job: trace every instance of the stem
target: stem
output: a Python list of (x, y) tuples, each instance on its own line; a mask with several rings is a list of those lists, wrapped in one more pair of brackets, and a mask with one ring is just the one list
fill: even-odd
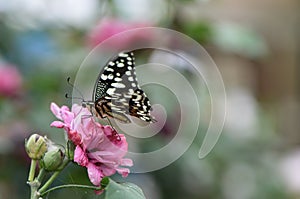
[(33, 160), (32, 158), (29, 172), (28, 181), (27, 183), (30, 187), (31, 192), (30, 197), (32, 199), (38, 199), (39, 197), (39, 196), (37, 191), (40, 185), (41, 184), (39, 180), (43, 175), (43, 170), (40, 170), (38, 177), (39, 178), (34, 179), (35, 175), (35, 172), (37, 164), (37, 160)]
[(70, 161), (66, 161), (62, 166), (62, 169), (53, 173), (53, 174), (46, 182), (38, 191), (40, 193), (42, 193), (46, 191), (46, 190), (53, 182), (62, 170), (66, 167), (69, 162)]
[(39, 183), (36, 181), (32, 181), (34, 182), (30, 182), (29, 184), (31, 188), (31, 192), (30, 199), (38, 199), (39, 198), (37, 190), (39, 186)]
[(59, 174), (60, 172), (61, 171), (57, 171), (53, 173), (53, 174), (43, 186), (39, 189), (39, 193), (42, 193), (43, 192), (49, 187)]
[(52, 191), (64, 188), (83, 188), (88, 189), (99, 190), (103, 189), (100, 187), (90, 186), (84, 185), (74, 184), (71, 184), (67, 185), (62, 185), (51, 188), (44, 192), (42, 192), (40, 191), (41, 194), (39, 195), (42, 196)]
[(42, 168), (39, 173), (36, 179), (37, 181), (41, 183), (45, 174), (45, 170), (46, 169)]
[(33, 160), (32, 158), (31, 162), (29, 174), (28, 178), (28, 182), (32, 182), (34, 178), (35, 174), (36, 164), (37, 166), (37, 160)]
[[(33, 199), (38, 199), (40, 195), (39, 196), (38, 189), (41, 184), (42, 178), (43, 178), (45, 174), (45, 170), (43, 169), (41, 169), (38, 175), (34, 180), (30, 181), (28, 181), (28, 183), (30, 187), (31, 191), (31, 195), (30, 198)], [(34, 162), (32, 165), (35, 164)], [(32, 176), (32, 174), (29, 175)]]

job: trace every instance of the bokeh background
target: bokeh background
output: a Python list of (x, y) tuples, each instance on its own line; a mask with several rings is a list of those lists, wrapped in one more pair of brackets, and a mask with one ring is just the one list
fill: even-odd
[[(0, 199), (29, 198), (29, 188), (26, 184), (27, 175), (30, 162), (24, 151), (24, 139), (33, 132), (39, 132), (58, 142), (64, 140), (63, 131), (48, 127), (54, 118), (49, 109), (50, 103), (71, 105), (71, 101), (65, 98), (65, 93), (73, 91), (66, 83), (66, 77), (75, 77), (80, 64), (93, 47), (113, 34), (136, 27), (155, 26), (170, 28), (186, 34), (204, 46), (216, 63), (224, 80), (227, 96), (227, 117), (223, 132), (215, 148), (205, 159), (199, 160), (197, 156), (206, 124), (200, 126), (197, 138), (186, 153), (179, 159), (168, 167), (151, 173), (130, 175), (126, 180), (138, 184), (143, 190), (147, 198), (156, 199), (174, 198), (207, 199), (241, 199), (264, 198), (280, 199), (284, 198), (295, 199), (300, 198), (300, 131), (299, 81), (300, 31), (299, 1), (295, 0), (156, 0), (62, 0), (12, 0), (8, 1), (0, 0), (0, 166)], [(74, 165), (62, 173), (56, 184), (69, 183), (89, 183), (84, 169)], [(91, 192), (77, 189), (55, 191), (47, 198), (98, 198)], [(155, 141), (139, 146), (139, 150), (144, 151), (171, 138), (177, 127), (173, 122), (167, 124)], [(186, 68), (178, 63), (177, 70), (187, 76), (191, 75)], [(205, 94), (201, 103), (209, 105), (209, 95)], [(169, 114), (176, 120), (177, 109), (173, 108)]]

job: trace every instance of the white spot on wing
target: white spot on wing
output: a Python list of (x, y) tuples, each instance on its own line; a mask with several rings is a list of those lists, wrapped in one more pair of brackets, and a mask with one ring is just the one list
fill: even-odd
[(112, 75), (114, 74), (109, 74), (108, 77), (109, 80), (112, 80), (114, 76)]
[(120, 83), (112, 83), (111, 85), (116, 88), (125, 88), (126, 86), (124, 84)]
[(110, 68), (107, 68), (106, 71), (114, 72), (114, 69)]
[(124, 94), (123, 97), (127, 98), (131, 98), (131, 95), (128, 95)]
[(106, 94), (113, 95), (116, 89), (114, 88), (109, 88), (106, 92), (108, 93)]
[(129, 76), (128, 79), (130, 81), (134, 81), (133, 77), (131, 76)]
[(102, 80), (106, 80), (107, 79), (107, 75), (103, 74), (102, 73), (101, 78)]
[(128, 54), (126, 53), (119, 53), (119, 55), (117, 56), (124, 57), (128, 57)]
[(126, 71), (126, 73), (125, 74), (129, 76), (131, 75), (131, 72), (130, 71)]
[(133, 94), (134, 92), (134, 90), (130, 88), (129, 91), (130, 94)]
[(142, 96), (141, 95), (137, 95), (136, 101), (140, 101), (142, 98)]
[(123, 63), (119, 63), (118, 62), (117, 67), (124, 67), (124, 64)]
[(120, 111), (121, 109), (117, 107), (112, 106), (111, 109), (116, 111)]

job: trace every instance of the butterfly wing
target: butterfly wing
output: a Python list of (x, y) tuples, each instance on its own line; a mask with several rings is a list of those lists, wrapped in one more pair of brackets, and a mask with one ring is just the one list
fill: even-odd
[[(99, 117), (104, 118), (108, 116), (116, 119), (123, 123), (130, 123), (130, 120), (122, 110), (122, 108), (113, 106), (112, 102), (110, 100), (102, 99), (104, 100), (99, 100), (95, 102), (95, 109), (97, 114), (99, 114), (96, 116), (101, 116)], [(125, 108), (124, 106), (123, 108)]]
[(156, 122), (156, 120), (150, 115), (151, 105), (149, 100), (144, 91), (139, 88), (137, 88), (132, 95), (129, 101), (129, 114), (133, 116), (137, 117), (144, 121), (149, 122)]
[(107, 116), (117, 119), (124, 123), (129, 123), (130, 121), (126, 114), (128, 114), (139, 118), (142, 120), (149, 122), (154, 122), (155, 120), (150, 116), (150, 112), (151, 106), (149, 100), (144, 92), (140, 88), (137, 81), (136, 76), (134, 60), (134, 56), (132, 52), (125, 52), (117, 54), (118, 56), (109, 61), (100, 74), (95, 86), (94, 92), (93, 97), (94, 95), (95, 108), (99, 115), (103, 118)]

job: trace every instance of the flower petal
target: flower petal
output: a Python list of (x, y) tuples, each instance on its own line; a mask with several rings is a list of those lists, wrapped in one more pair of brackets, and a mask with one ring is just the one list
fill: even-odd
[(82, 112), (86, 112), (82, 106), (77, 104), (73, 104), (71, 109), (73, 113), (77, 116), (78, 115)]
[(72, 141), (76, 146), (74, 153), (74, 162), (77, 162), (78, 164), (87, 168), (89, 177), (92, 183), (98, 186), (101, 180), (104, 176), (110, 176), (118, 172), (124, 177), (128, 175), (130, 171), (128, 168), (120, 168), (120, 166), (132, 166), (133, 164), (132, 160), (124, 158), (128, 150), (128, 144), (124, 135), (123, 134), (119, 134), (110, 126), (104, 126), (97, 122), (96, 122), (88, 108), (85, 108), (77, 104), (73, 104), (71, 112), (67, 106), (58, 107), (55, 103), (51, 103), (50, 109), (56, 117), (63, 121), (55, 121), (51, 123), (51, 126), (59, 128), (64, 128), (68, 136), (68, 139)]
[(122, 177), (127, 177), (130, 172), (131, 171), (127, 168), (118, 168), (116, 169), (118, 173), (122, 175)]
[(79, 145), (81, 142), (81, 135), (75, 131), (71, 130), (69, 130), (68, 133), (68, 139), (72, 141), (75, 145)]
[(61, 111), (69, 111), (70, 113), (70, 109), (66, 106), (64, 104), (61, 108)]
[(131, 159), (125, 158), (121, 160), (121, 165), (124, 166), (133, 166), (133, 161)]
[(88, 159), (86, 155), (82, 149), (79, 145), (77, 145), (74, 152), (74, 161), (78, 163), (79, 165), (83, 166), (87, 166), (88, 164)]
[(65, 123), (64, 123), (60, 121), (55, 121), (51, 123), (50, 126), (53, 127), (60, 128), (64, 128), (65, 127)]
[(104, 191), (104, 189), (100, 190), (95, 190), (95, 194), (98, 195), (102, 194)]
[(117, 165), (113, 166), (101, 165), (101, 170), (105, 177), (106, 176), (110, 176), (116, 173), (116, 168), (114, 168), (118, 166)]
[(58, 106), (58, 105), (53, 102), (52, 102), (50, 106), (50, 109), (55, 116), (59, 119), (62, 120), (61, 114), (60, 110), (61, 110)]
[(94, 186), (99, 186), (101, 181), (104, 176), (102, 172), (101, 174), (101, 170), (99, 170), (99, 168), (95, 165), (91, 163), (88, 163), (87, 168), (89, 178), (92, 184), (96, 185)]
[(65, 123), (64, 123), (60, 121), (54, 121), (49, 125), (52, 127), (60, 128), (64, 128), (65, 127)]
[(70, 112), (71, 111), (61, 109), (61, 115), (62, 119), (65, 123), (70, 125), (72, 121), (74, 118), (74, 113)]

